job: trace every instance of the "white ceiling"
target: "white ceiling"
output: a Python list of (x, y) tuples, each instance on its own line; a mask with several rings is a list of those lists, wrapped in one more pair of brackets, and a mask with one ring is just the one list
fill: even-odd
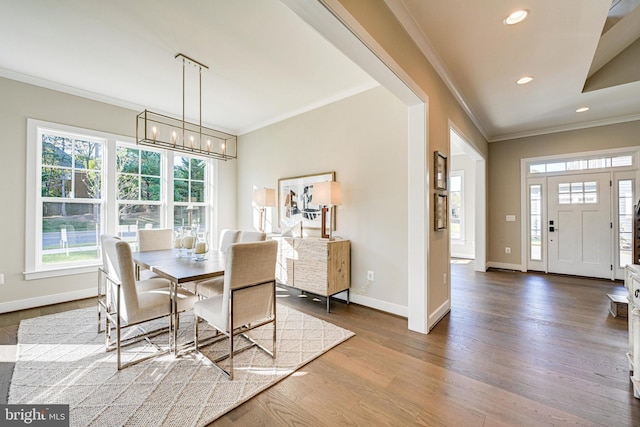
[[(312, 29), (279, 0), (99, 0), (0, 0), (0, 76), (26, 81), (140, 110), (144, 108), (177, 116), (182, 114), (182, 63), (173, 57), (180, 52), (209, 66), (203, 73), (203, 122), (209, 126), (241, 134), (376, 86), (376, 82)], [(638, 0), (622, 0), (606, 27), (612, 26), (599, 41), (612, 0), (485, 0), (385, 0), (490, 141), (623, 121), (640, 119), (640, 45), (636, 33), (640, 26)], [(187, 117), (194, 121), (198, 116), (197, 69), (187, 67), (186, 98)], [(502, 20), (518, 6), (532, 11), (527, 21), (512, 27), (503, 26)], [(525, 74), (536, 77), (530, 85), (516, 86), (514, 81)], [(592, 110), (578, 115), (575, 108), (586, 105)]]
[[(0, 75), (53, 87), (137, 109), (147, 109), (180, 117), (182, 113), (182, 62), (173, 56), (181, 53), (209, 66), (202, 74), (203, 122), (218, 129), (243, 133), (379, 85), (278, 0), (58, 0), (0, 0)], [(198, 70), (188, 66), (186, 73), (186, 117), (198, 122)]]
[[(384, 0), (459, 98), (487, 138), (492, 141), (640, 119), (640, 27), (640, 9), (636, 0), (518, 0), (463, 1), (459, 0)], [(527, 20), (513, 26), (505, 26), (502, 21), (512, 12), (520, 7), (531, 11)], [(597, 90), (583, 91), (595, 54), (605, 63), (598, 66), (600, 76), (594, 75), (592, 86), (600, 86)], [(611, 5), (610, 29), (603, 36), (604, 46), (598, 46)], [(519, 87), (514, 82), (525, 75), (534, 76), (534, 82)], [(588, 112), (579, 114), (574, 111), (581, 106), (591, 107)], [(624, 55), (632, 50), (634, 55)]]

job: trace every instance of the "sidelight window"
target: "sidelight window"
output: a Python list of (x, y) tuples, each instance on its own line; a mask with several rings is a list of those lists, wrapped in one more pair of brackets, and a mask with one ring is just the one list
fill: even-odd
[(534, 261), (542, 261), (542, 188), (541, 184), (529, 185), (529, 195), (530, 229), (529, 231), (530, 235), (530, 259)]

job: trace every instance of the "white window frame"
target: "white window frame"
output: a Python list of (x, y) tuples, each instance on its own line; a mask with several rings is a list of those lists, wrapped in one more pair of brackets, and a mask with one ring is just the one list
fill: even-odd
[[(612, 189), (613, 197), (612, 209), (614, 210), (613, 214), (614, 236), (614, 245), (613, 243), (614, 253), (613, 262), (615, 277), (617, 279), (624, 280), (625, 276), (625, 267), (620, 267), (620, 246), (619, 242), (620, 228), (619, 196), (619, 190), (618, 183), (622, 180), (630, 180), (632, 184), (632, 203), (636, 203), (638, 198), (637, 191), (637, 173), (628, 171), (626, 172), (619, 172), (613, 173), (612, 181), (613, 181)], [(632, 220), (632, 228), (633, 226), (633, 218)]]
[[(526, 261), (525, 265), (530, 270), (547, 272), (547, 249), (546, 245), (547, 233), (547, 183), (545, 177), (533, 177), (528, 180), (525, 188), (526, 208), (525, 213), (526, 217), (526, 221), (522, 221), (526, 224), (526, 236), (524, 241), (525, 245), (524, 253)], [(541, 207), (541, 260), (533, 260), (531, 256), (531, 244), (530, 240), (531, 234), (531, 227), (530, 194), (529, 190), (531, 185), (540, 185), (541, 193), (541, 199), (540, 203)]]
[[(450, 171), (449, 177), (450, 183), (453, 177), (460, 177), (460, 211), (459, 215), (460, 219), (460, 238), (451, 237), (451, 241), (457, 244), (464, 244), (466, 240), (465, 235), (465, 179), (463, 170)], [(452, 200), (451, 193), (454, 191), (449, 191), (450, 200)], [(450, 201), (450, 209), (452, 209)]]
[[(166, 221), (167, 215), (167, 204), (166, 195), (168, 194), (167, 185), (170, 180), (167, 176), (167, 166), (166, 168), (167, 158), (172, 155), (165, 150), (150, 147), (137, 145), (133, 140), (126, 141), (121, 137), (115, 141), (113, 168), (113, 174), (107, 175), (117, 177), (113, 180), (114, 184), (113, 200), (115, 200), (114, 207), (114, 228), (107, 229), (114, 229), (119, 231), (119, 204), (126, 203), (140, 205), (159, 205), (160, 223), (163, 227), (170, 223)], [(160, 154), (161, 158), (160, 165), (161, 173), (160, 177), (161, 193), (160, 201), (128, 200), (120, 200), (119, 197), (117, 175), (118, 177), (117, 166), (117, 147), (131, 148), (141, 151), (155, 152)], [(134, 244), (132, 246), (133, 251), (137, 249)], [(115, 235), (119, 235), (116, 231)]]
[[(25, 232), (25, 280), (29, 280), (95, 272), (97, 267), (101, 265), (101, 258), (95, 261), (71, 265), (42, 265), (41, 260), (42, 235), (40, 231), (42, 227), (42, 205), (41, 188), (42, 144), (38, 137), (41, 128), (56, 133), (66, 133), (80, 136), (84, 138), (104, 140), (103, 152), (101, 206), (100, 221), (101, 225), (100, 233), (116, 234), (118, 222), (116, 168), (116, 146), (121, 145), (136, 147), (135, 139), (109, 133), (75, 127), (29, 118), (27, 122), (26, 208), (27, 214)], [(173, 155), (179, 155), (170, 151), (141, 147), (144, 150), (161, 152), (163, 175), (161, 179), (162, 192), (160, 221), (162, 227), (173, 228)], [(206, 162), (205, 189), (206, 202), (199, 204), (206, 206), (207, 228), (211, 231), (215, 229), (217, 211), (215, 207), (216, 194), (214, 178), (217, 172), (217, 163), (211, 159), (199, 156), (180, 156), (200, 158)], [(209, 233), (210, 239), (215, 237), (215, 233)]]

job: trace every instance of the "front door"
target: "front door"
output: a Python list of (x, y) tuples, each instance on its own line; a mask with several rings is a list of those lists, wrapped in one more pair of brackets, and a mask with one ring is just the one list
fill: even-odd
[(548, 249), (548, 272), (604, 278), (612, 278), (612, 237), (610, 173), (599, 174), (587, 174), (553, 177), (548, 178), (548, 205), (547, 227)]

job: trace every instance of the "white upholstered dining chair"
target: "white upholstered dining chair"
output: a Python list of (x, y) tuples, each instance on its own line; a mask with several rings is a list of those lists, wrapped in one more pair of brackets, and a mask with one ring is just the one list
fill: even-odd
[(265, 241), (266, 239), (266, 233), (262, 232), (254, 231), (240, 231), (239, 237), (238, 238), (238, 242), (250, 242)]
[[(174, 233), (172, 229), (138, 229), (137, 234), (138, 251), (142, 252), (173, 249)], [(138, 274), (137, 279), (142, 280), (158, 277), (158, 275), (148, 270), (137, 270)]]
[[(223, 246), (227, 247), (231, 244), (237, 242), (243, 243), (265, 241), (266, 239), (266, 233), (253, 231), (222, 230), (220, 246), (220, 251), (227, 252), (222, 250)], [(222, 293), (224, 278), (222, 275), (214, 278), (197, 283), (196, 291), (199, 296), (204, 298), (208, 298)], [(235, 240), (232, 243), (226, 244), (226, 242), (231, 241), (231, 236), (235, 236)], [(227, 236), (225, 232), (232, 232)], [(225, 245), (223, 245), (223, 240), (225, 240)]]
[[(162, 352), (124, 364), (121, 361), (121, 347), (156, 335), (177, 326), (172, 323), (170, 294), (171, 290), (171, 284), (167, 279), (155, 278), (139, 281), (135, 280), (133, 260), (130, 247), (128, 243), (112, 236), (104, 236), (103, 241), (103, 250), (106, 254), (106, 289), (107, 301), (105, 318), (106, 322), (105, 330), (107, 351), (117, 350), (117, 370), (166, 352)], [(195, 295), (182, 289), (177, 289), (174, 310), (179, 313), (192, 308), (193, 304), (197, 299)], [(169, 317), (169, 326), (148, 332), (141, 328), (139, 324), (164, 317)], [(137, 326), (139, 333), (123, 341), (121, 336), (123, 328)], [(115, 342), (111, 340), (112, 325), (115, 326), (116, 335)]]
[(239, 230), (223, 229), (220, 234), (218, 250), (224, 253), (226, 253), (230, 245), (237, 242), (240, 232)]
[[(232, 244), (228, 249), (225, 262), (224, 284), (222, 294), (198, 301), (193, 306), (195, 315), (194, 326), (195, 349), (199, 349), (199, 320), (201, 317), (229, 340), (229, 353), (214, 360), (214, 364), (224, 372), (229, 379), (233, 379), (233, 356), (254, 346), (258, 347), (275, 359), (276, 349), (276, 307), (275, 272), (277, 253), (277, 241), (264, 241), (262, 242), (240, 243)], [(268, 349), (248, 336), (246, 332), (273, 322), (272, 349)], [(234, 350), (234, 339), (239, 334), (252, 343), (238, 350)], [(218, 363), (229, 358), (229, 371), (226, 370)]]
[[(197, 282), (193, 282), (185, 286), (186, 288), (202, 297), (206, 298), (215, 295), (221, 294), (223, 285), (223, 276), (219, 276), (217, 277)], [(234, 244), (238, 241), (240, 234), (240, 230), (226, 229), (222, 229), (220, 235), (218, 249), (221, 252), (226, 253), (230, 245)]]
[[(98, 333), (102, 332), (102, 323), (101, 319), (103, 314), (107, 309), (113, 296), (108, 292), (107, 281), (107, 276), (115, 277), (113, 262), (109, 258), (105, 249), (105, 239), (112, 238), (122, 240), (118, 237), (113, 235), (104, 234), (100, 236), (101, 243), (102, 267), (99, 269), (97, 302), (98, 314)], [(161, 287), (166, 287), (166, 282), (147, 280), (158, 277), (155, 273), (145, 270), (146, 274), (141, 274), (134, 265), (134, 274), (137, 280), (136, 285), (139, 291), (146, 291)]]

